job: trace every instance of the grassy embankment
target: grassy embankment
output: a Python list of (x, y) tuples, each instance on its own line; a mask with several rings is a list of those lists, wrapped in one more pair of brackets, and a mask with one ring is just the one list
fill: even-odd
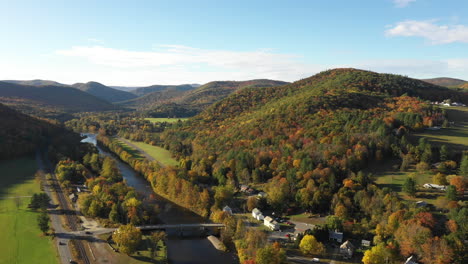
[(189, 118), (145, 118), (145, 120), (148, 120), (153, 123), (158, 123), (163, 122), (172, 123), (176, 122), (180, 120), (181, 121), (185, 121)]
[[(141, 149), (160, 163), (165, 166), (177, 166), (178, 162), (171, 157), (171, 153), (167, 150), (163, 148), (136, 141), (128, 140), (133, 144)], [(133, 156), (137, 158), (143, 158), (143, 155), (137, 150), (122, 141), (118, 141), (121, 146), (128, 152)]]
[[(421, 193), (415, 198), (409, 197), (402, 192), (402, 186), (406, 178), (411, 175), (416, 181), (417, 185), (421, 186), (425, 183), (432, 183), (432, 177), (436, 174), (430, 171), (423, 173), (417, 172), (413, 166), (407, 171), (403, 172), (399, 171), (400, 162), (395, 160), (375, 164), (368, 170), (373, 173), (376, 178), (376, 183), (383, 187), (388, 187), (397, 192), (404, 198), (410, 200), (423, 200), (427, 202), (433, 203), (436, 198), (444, 194), (444, 192), (432, 191), (425, 191)], [(451, 127), (438, 130), (425, 130), (422, 132), (414, 134), (412, 139), (417, 145), (417, 140), (422, 137), (426, 137), (433, 146), (447, 145), (453, 151), (468, 150), (468, 107), (447, 107), (446, 110), (450, 121), (455, 123)]]
[(27, 206), (30, 201), (30, 197), (10, 198), (6, 197), (30, 196), (34, 193), (40, 192), (39, 184), (34, 177), (36, 170), (36, 161), (32, 158), (23, 158), (14, 160), (0, 161), (0, 221), (2, 228), (0, 243), (0, 263), (58, 263), (58, 259), (52, 241), (49, 237), (43, 236), (37, 225), (37, 217), (38, 213), (29, 210)]

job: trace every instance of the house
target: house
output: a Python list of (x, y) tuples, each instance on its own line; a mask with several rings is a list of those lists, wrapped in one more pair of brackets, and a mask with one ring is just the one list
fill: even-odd
[(339, 251), (343, 258), (348, 259), (352, 258), (355, 248), (353, 244), (348, 240), (347, 241), (343, 243), (340, 247)]
[(272, 217), (268, 216), (264, 218), (264, 225), (271, 229), (272, 230), (279, 230), (279, 225)]
[(415, 257), (413, 255), (409, 257), (408, 258), (404, 263), (405, 264), (418, 264), (418, 262), (417, 262)]
[(429, 189), (435, 189), (439, 190), (444, 191), (446, 190), (446, 186), (442, 185), (434, 184), (427, 183), (423, 185), (424, 188)]
[(246, 185), (242, 184), (244, 185), (240, 185), (240, 192), (245, 192), (250, 188), (248, 187), (250, 186)]
[(78, 198), (78, 196), (74, 193), (73, 193), (69, 195), (69, 199), (73, 202), (76, 202)]
[(371, 245), (371, 241), (367, 240), (362, 240), (361, 242), (361, 246), (366, 247), (370, 247)]
[(252, 211), (252, 217), (260, 221), (264, 220), (264, 217), (262, 213), (259, 209), (255, 208)]
[(425, 201), (419, 201), (417, 202), (416, 203), (416, 207), (420, 208), (425, 207), (428, 205)]
[(338, 232), (337, 230), (333, 231), (329, 231), (329, 240), (333, 240), (339, 243), (342, 243), (343, 239), (343, 234), (342, 232)]
[(223, 209), (223, 211), (229, 213), (227, 214), (232, 215), (233, 214), (232, 209), (228, 206), (226, 205)]

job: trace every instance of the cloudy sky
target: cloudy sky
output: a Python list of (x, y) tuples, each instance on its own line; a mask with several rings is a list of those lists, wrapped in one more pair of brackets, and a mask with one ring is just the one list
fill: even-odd
[(109, 85), (141, 86), (155, 84), (203, 83), (215, 80), (243, 80), (261, 78), (294, 81), (327, 69), (338, 67), (351, 67), (389, 73), (395, 73), (417, 78), (425, 78), (446, 76), (468, 80), (468, 1), (464, 0), (293, 0), (284, 1), (242, 0), (230, 1), (214, 0), (120, 1), (116, 0), (44, 1), (0, 0), (0, 35), (0, 79), (49, 79), (69, 84), (77, 82), (96, 81)]

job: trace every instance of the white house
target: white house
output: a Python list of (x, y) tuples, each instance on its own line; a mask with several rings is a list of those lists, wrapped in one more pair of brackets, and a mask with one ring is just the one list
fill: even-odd
[(271, 229), (272, 230), (279, 230), (279, 225), (274, 219), (269, 216), (268, 216), (264, 218), (264, 225)]
[(435, 189), (444, 191), (446, 190), (446, 186), (442, 185), (434, 184), (427, 183), (423, 185), (424, 188), (431, 189)]
[(228, 206), (226, 205), (223, 209), (223, 211), (229, 213), (227, 214), (232, 215), (233, 214), (232, 209)]
[(404, 264), (418, 264), (418, 261), (417, 263), (416, 259), (413, 255), (409, 257), (408, 257)]
[(262, 213), (259, 209), (255, 208), (252, 211), (252, 217), (254, 217), (256, 219), (260, 221), (264, 220), (264, 217)]
[(340, 254), (341, 254), (343, 258), (347, 259), (351, 259), (353, 255), (355, 248), (353, 244), (349, 241), (347, 241), (341, 245), (340, 248)]

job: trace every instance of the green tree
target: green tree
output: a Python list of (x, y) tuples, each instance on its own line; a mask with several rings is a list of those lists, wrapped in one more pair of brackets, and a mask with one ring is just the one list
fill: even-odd
[(331, 230), (341, 230), (342, 228), (342, 222), (339, 217), (332, 215), (326, 217), (326, 227)]
[(120, 219), (121, 217), (119, 213), (118, 206), (117, 204), (113, 204), (110, 212), (109, 213), (109, 220), (115, 223), (121, 222), (120, 221)]
[(323, 244), (317, 241), (315, 237), (312, 235), (305, 235), (302, 239), (299, 245), (299, 248), (303, 254), (310, 255), (321, 255), (325, 252), (325, 248)]
[(451, 201), (456, 201), (457, 199), (457, 194), (456, 187), (452, 185), (449, 185), (446, 190), (446, 198)]
[(135, 252), (140, 243), (142, 238), (142, 234), (140, 230), (131, 224), (126, 225), (122, 225), (114, 232), (112, 237), (115, 243), (118, 245), (119, 251), (128, 255), (129, 255)]
[(462, 159), (460, 165), (459, 172), (461, 176), (468, 176), (468, 152), (465, 152), (462, 157)]
[(29, 205), (30, 208), (34, 210), (40, 209), (46, 209), (48, 206), (50, 201), (50, 197), (45, 193), (34, 193), (32, 196), (31, 201)]
[(412, 177), (407, 177), (402, 187), (403, 191), (409, 195), (414, 197), (416, 193), (416, 183)]
[(42, 210), (40, 214), (38, 215), (37, 220), (38, 225), (40, 230), (45, 234), (46, 234), (49, 229), (49, 217), (46, 210)]
[(440, 159), (441, 161), (445, 161), (449, 159), (450, 155), (450, 153), (448, 147), (446, 145), (442, 145), (439, 151), (440, 155)]
[(277, 245), (267, 245), (266, 247), (258, 249), (256, 256), (255, 263), (258, 264), (279, 264), (286, 263), (286, 255), (284, 249), (282, 249)]

